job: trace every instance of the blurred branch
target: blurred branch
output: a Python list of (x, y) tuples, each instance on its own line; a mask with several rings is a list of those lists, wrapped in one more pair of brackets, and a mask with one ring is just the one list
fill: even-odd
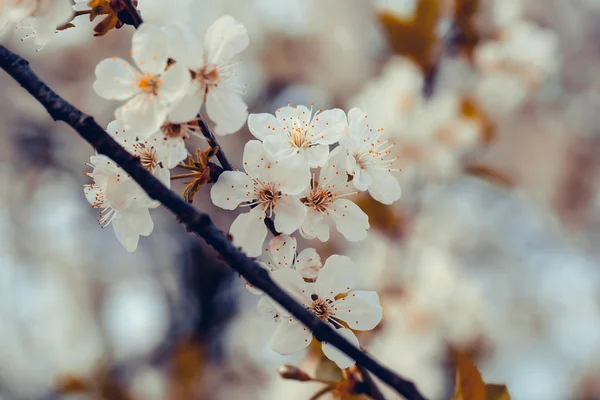
[(421, 400), (425, 399), (413, 383), (399, 376), (350, 343), (327, 324), (322, 321), (275, 284), (266, 270), (233, 245), (224, 233), (218, 230), (207, 214), (200, 212), (186, 202), (177, 194), (166, 187), (149, 172), (141, 166), (139, 160), (124, 149), (90, 116), (83, 113), (58, 95), (40, 79), (31, 69), (27, 61), (0, 45), (0, 67), (4, 70), (45, 107), (52, 118), (56, 121), (64, 121), (74, 129), (100, 153), (108, 156), (127, 172), (147, 193), (150, 197), (160, 202), (174, 214), (186, 225), (189, 231), (196, 233), (215, 249), (227, 263), (250, 283), (263, 291), (288, 311), (293, 316), (310, 329), (317, 340), (330, 343), (393, 388), (408, 400)]

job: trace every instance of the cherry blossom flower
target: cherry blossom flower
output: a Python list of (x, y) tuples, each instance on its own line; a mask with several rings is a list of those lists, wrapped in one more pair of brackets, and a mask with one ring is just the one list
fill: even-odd
[(18, 22), (17, 29), (23, 31), (22, 40), (29, 39), (33, 39), (37, 46), (42, 47), (46, 45), (53, 37), (57, 31), (57, 28), (69, 22), (74, 16), (70, 0), (10, 0), (0, 8), (0, 29), (8, 24)]
[(166, 145), (165, 141), (156, 135), (146, 140), (141, 140), (135, 133), (130, 130), (125, 128), (120, 121), (116, 120), (110, 123), (107, 128), (107, 132), (129, 152), (140, 159), (141, 166), (150, 172), (162, 182), (169, 186), (170, 182), (170, 172), (165, 162), (171, 158), (171, 151)]
[(135, 181), (130, 178), (111, 160), (104, 155), (91, 156), (89, 165), (93, 167), (93, 172), (85, 174), (94, 180), (94, 184), (84, 185), (84, 193), (92, 208), (100, 209), (100, 218), (97, 223), (103, 228), (112, 225), (117, 238), (127, 251), (132, 252), (137, 248), (140, 235), (149, 236), (153, 230), (153, 223), (148, 209), (157, 207), (159, 203), (151, 199)]
[(340, 109), (327, 110), (322, 112), (320, 110), (311, 118), (312, 110), (304, 106), (293, 106), (289, 106), (278, 109), (274, 115), (266, 113), (260, 114), (251, 114), (248, 119), (248, 126), (252, 134), (264, 143), (266, 149), (272, 153), (277, 161), (291, 160), (296, 163), (305, 165), (304, 169), (306, 174), (310, 173), (309, 167), (320, 167), (326, 164), (329, 153), (329, 145), (336, 143), (347, 130), (346, 114)]
[[(325, 322), (329, 323), (342, 336), (356, 346), (360, 344), (352, 330), (370, 330), (376, 327), (382, 319), (382, 311), (377, 293), (372, 291), (354, 290), (356, 279), (355, 271), (356, 266), (347, 256), (333, 255), (327, 259), (317, 278), (316, 283), (305, 282), (300, 273), (296, 270), (288, 268), (280, 268), (272, 273), (272, 277), (279, 285), (316, 316)], [(265, 301), (260, 302), (260, 313), (272, 315), (279, 324), (271, 339), (270, 344), (271, 349), (281, 354), (291, 354), (306, 348), (311, 342), (313, 337), (311, 332), (302, 324), (291, 316), (277, 304)], [(322, 347), (323, 353), (341, 368), (347, 368), (354, 365), (354, 361), (327, 342), (323, 342)]]
[[(273, 238), (269, 243), (269, 247), (265, 249), (267, 256), (267, 262), (259, 261), (259, 264), (271, 272), (281, 268), (289, 268), (297, 270), (305, 280), (309, 281), (315, 279), (322, 267), (322, 265), (320, 257), (313, 248), (304, 249), (301, 253), (297, 255), (297, 242), (295, 237), (286, 234), (282, 234)], [(251, 283), (246, 283), (246, 287), (254, 294), (262, 294), (262, 291), (258, 290)]]
[(116, 111), (117, 118), (134, 131), (142, 138), (146, 138), (160, 129), (166, 118), (173, 103), (180, 99), (187, 91), (190, 80), (189, 71), (180, 63), (171, 64), (167, 69), (168, 51), (168, 39), (166, 33), (158, 27), (143, 23), (134, 34), (132, 41), (132, 57), (141, 72), (138, 71), (125, 60), (115, 57), (101, 61), (96, 68), (96, 80), (93, 86), (97, 94), (106, 99), (123, 100), (131, 99)]
[(297, 196), (308, 186), (309, 181), (298, 177), (297, 169), (292, 165), (276, 163), (272, 156), (259, 141), (251, 140), (245, 146), (243, 158), (245, 173), (240, 171), (225, 171), (211, 189), (211, 199), (215, 205), (228, 210), (233, 210), (239, 207), (250, 207), (247, 213), (239, 215), (233, 223), (230, 229), (234, 244), (241, 247), (251, 257), (259, 256), (262, 252), (263, 243), (267, 233), (267, 229), (264, 223), (265, 213), (272, 218), (275, 213), (274, 224), (277, 231), (287, 234), (293, 233), (303, 223), (307, 213), (306, 208)]
[(163, 146), (166, 152), (163, 159), (163, 164), (170, 169), (175, 167), (189, 155), (185, 142), (193, 136), (205, 138), (200, 133), (201, 131), (197, 120), (194, 120), (182, 123), (176, 123), (167, 119), (158, 131), (149, 138), (163, 141)]
[(305, 206), (308, 208), (307, 217), (300, 229), (300, 233), (306, 238), (311, 239), (315, 237), (324, 242), (329, 240), (329, 224), (326, 218), (330, 217), (339, 232), (349, 241), (357, 241), (362, 240), (366, 237), (369, 226), (368, 217), (353, 201), (343, 198), (358, 192), (352, 190), (346, 171), (346, 153), (339, 147), (332, 151), (328, 162), (320, 171), (318, 179), (314, 175), (311, 183), (311, 187), (303, 193)]
[(401, 194), (400, 184), (390, 172), (398, 170), (391, 167), (398, 157), (391, 156), (391, 150), (395, 144), (388, 139), (386, 140), (381, 139), (381, 130), (373, 130), (367, 122), (367, 115), (358, 108), (354, 108), (348, 112), (349, 130), (349, 135), (340, 140), (340, 144), (347, 153), (347, 173), (353, 177), (352, 182), (357, 189), (363, 191), (368, 189), (374, 199), (384, 204), (390, 204), (399, 199)]
[(171, 115), (171, 119), (176, 122), (184, 122), (193, 119), (205, 102), (207, 114), (216, 124), (214, 132), (219, 135), (231, 134), (239, 130), (248, 118), (247, 106), (241, 96), (243, 89), (232, 82), (231, 78), (234, 74), (235, 63), (232, 59), (249, 45), (248, 35), (245, 27), (229, 15), (225, 15), (214, 22), (208, 29), (205, 35), (203, 43), (196, 39), (194, 35), (179, 27), (173, 26), (168, 30), (179, 40), (183, 42), (182, 46), (188, 48), (184, 51), (180, 51), (180, 57), (192, 73), (192, 88), (174, 109)]

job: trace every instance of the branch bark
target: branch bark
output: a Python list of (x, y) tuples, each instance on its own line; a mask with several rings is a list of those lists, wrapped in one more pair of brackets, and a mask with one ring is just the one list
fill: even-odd
[(26, 60), (0, 45), (0, 67), (6, 72), (43, 105), (54, 120), (65, 122), (75, 130), (99, 152), (109, 157), (125, 170), (147, 192), (150, 197), (160, 202), (174, 214), (187, 226), (188, 230), (197, 234), (216, 250), (229, 265), (255, 286), (263, 291), (287, 310), (298, 320), (310, 329), (317, 340), (331, 343), (340, 350), (409, 400), (421, 400), (425, 399), (413, 383), (399, 376), (350, 343), (275, 284), (269, 273), (232, 244), (225, 234), (218, 230), (207, 214), (200, 212), (186, 202), (176, 193), (170, 190), (141, 166), (139, 159), (130, 154), (108, 135), (104, 128), (97, 124), (91, 116), (85, 114), (62, 98), (43, 82), (32, 70)]

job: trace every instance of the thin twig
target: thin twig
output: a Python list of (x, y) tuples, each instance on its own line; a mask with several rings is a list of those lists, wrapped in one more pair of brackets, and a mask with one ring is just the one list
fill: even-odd
[(138, 28), (143, 22), (143, 20), (137, 10), (134, 4), (133, 5), (133, 0), (123, 0), (125, 7), (127, 11), (130, 15), (132, 19), (133, 27)]
[(227, 158), (224, 152), (218, 142), (216, 138), (208, 126), (205, 122), (200, 114), (197, 115), (197, 121), (203, 135), (207, 140), (209, 145), (214, 148), (214, 147), (218, 147), (218, 152), (217, 150), (216, 156), (224, 170), (233, 171), (234, 169), (232, 165)]
[[(208, 126), (205, 122), (200, 114), (198, 114), (197, 121), (203, 135), (207, 140), (209, 145), (214, 148), (214, 147), (218, 147), (218, 152), (217, 150), (216, 156), (224, 170), (233, 171), (234, 169), (232, 165), (229, 161), (223, 149), (220, 145), (216, 138)], [(273, 236), (277, 236), (281, 234), (277, 231), (271, 218), (268, 217), (264, 219), (265, 224)]]
[(109, 157), (127, 172), (147, 193), (151, 198), (160, 202), (174, 214), (186, 225), (189, 231), (196, 233), (215, 249), (227, 263), (250, 283), (263, 291), (312, 331), (315, 338), (320, 341), (328, 342), (371, 372), (380, 379), (391, 386), (399, 393), (409, 400), (421, 400), (425, 399), (412, 382), (404, 379), (380, 364), (369, 355), (364, 353), (341, 336), (330, 326), (322, 321), (278, 286), (271, 278), (268, 272), (231, 243), (227, 236), (216, 228), (208, 215), (200, 212), (186, 202), (176, 193), (170, 190), (149, 172), (141, 166), (139, 159), (128, 152), (120, 145), (90, 116), (83, 113), (58, 95), (40, 79), (31, 69), (27, 61), (0, 45), (0, 67), (4, 70), (45, 107), (52, 118), (56, 121), (64, 121), (74, 129), (100, 153)]

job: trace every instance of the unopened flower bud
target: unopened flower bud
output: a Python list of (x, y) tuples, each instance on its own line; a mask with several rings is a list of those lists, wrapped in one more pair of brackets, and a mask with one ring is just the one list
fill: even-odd
[(307, 373), (294, 366), (290, 365), (284, 365), (278, 368), (278, 372), (281, 377), (285, 379), (288, 379), (300, 381), (311, 381), (312, 379)]

